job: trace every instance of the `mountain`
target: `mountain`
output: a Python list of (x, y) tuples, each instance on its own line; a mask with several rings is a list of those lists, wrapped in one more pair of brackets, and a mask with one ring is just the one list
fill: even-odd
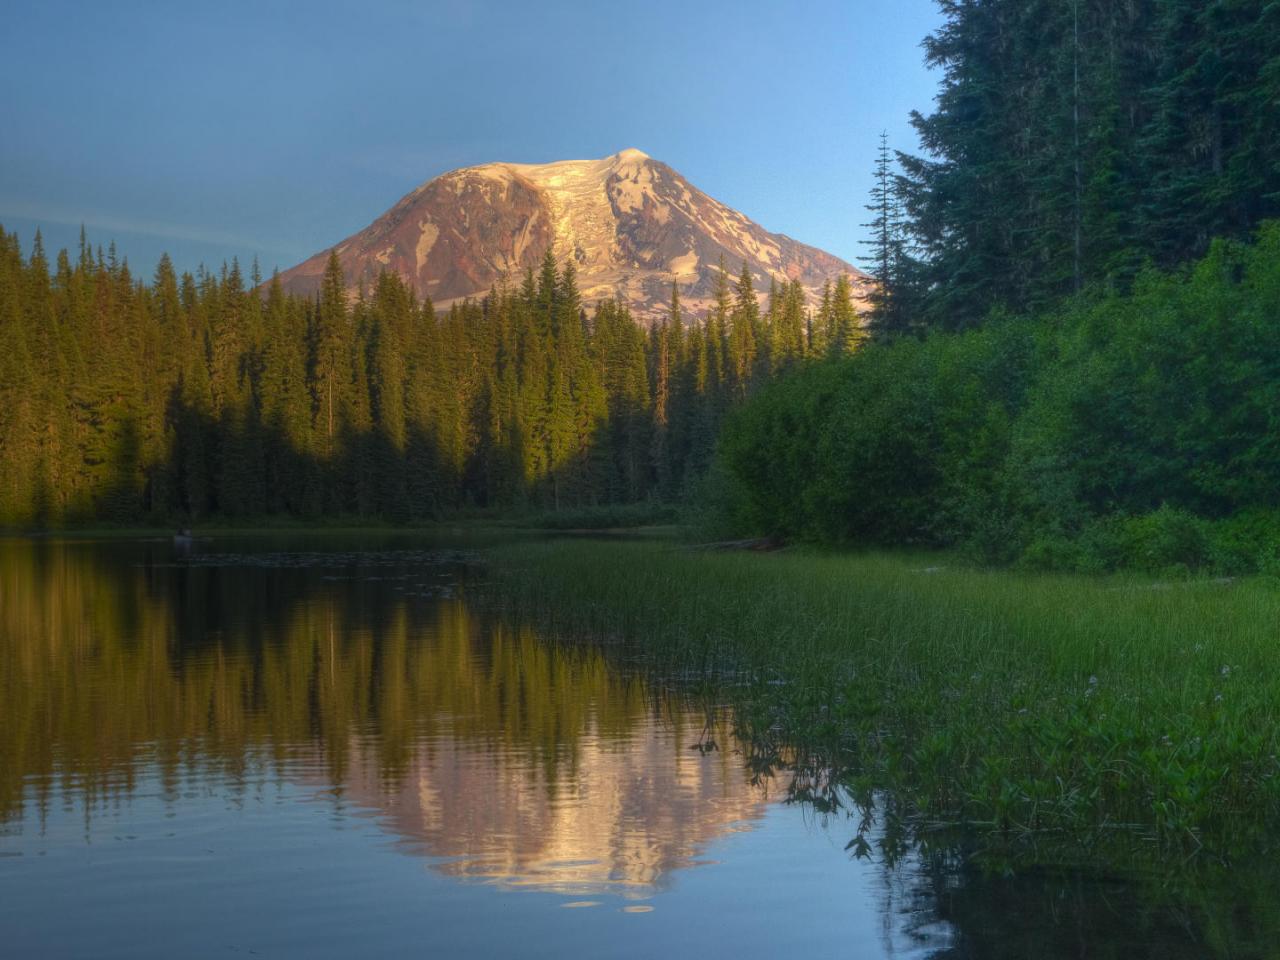
[[(865, 291), (867, 276), (833, 255), (765, 229), (694, 187), (679, 172), (633, 148), (602, 159), (539, 164), (494, 163), (459, 169), (432, 179), (404, 197), (369, 226), (338, 244), (336, 250), (350, 288), (367, 285), (383, 270), (396, 271), (439, 308), (466, 297), (480, 297), (502, 282), (519, 285), (527, 268), (536, 268), (549, 247), (560, 261), (573, 256), (584, 303), (612, 296), (626, 303), (638, 318), (652, 319), (665, 315), (672, 280), (679, 282), (686, 307), (698, 312), (708, 304), (721, 257), (734, 276), (746, 261), (761, 292), (767, 291), (771, 279), (799, 279), (815, 303), (824, 282), (848, 272), (859, 295)], [(307, 294), (317, 289), (330, 252), (326, 250), (281, 274), (286, 289)]]

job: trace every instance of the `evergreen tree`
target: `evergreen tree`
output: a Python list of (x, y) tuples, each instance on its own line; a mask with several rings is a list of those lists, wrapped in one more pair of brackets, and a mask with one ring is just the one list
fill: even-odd
[(881, 132), (875, 165), (871, 202), (867, 207), (873, 216), (871, 221), (863, 225), (871, 231), (871, 239), (862, 242), (872, 248), (865, 261), (870, 267), (873, 280), (868, 297), (869, 310), (867, 324), (872, 333), (882, 340), (890, 340), (909, 332), (911, 324), (905, 287), (909, 272), (906, 268), (900, 190), (900, 177), (894, 171), (887, 133)]
[(736, 399), (742, 399), (749, 393), (755, 373), (758, 349), (758, 333), (760, 325), (759, 306), (749, 268), (744, 262), (734, 289), (734, 303), (729, 317), (728, 370), (732, 390)]
[(833, 356), (846, 355), (855, 351), (865, 337), (852, 301), (852, 284), (848, 274), (841, 274), (831, 291), (830, 310), (830, 338), (828, 346), (829, 353)]
[(673, 477), (671, 412), (674, 368), (678, 360), (673, 349), (672, 329), (681, 323), (678, 287), (673, 280), (671, 305), (668, 317), (651, 328), (649, 354), (651, 361), (650, 380), (653, 405), (651, 458), (657, 490), (665, 497), (671, 493)]
[(1280, 215), (1280, 187), (1274, 143), (1280, 122), (1274, 105), (1280, 88), (1280, 11), (1264, 0), (1137, 0), (1073, 0), (1069, 3), (996, 1), (988, 3), (946, 3), (943, 26), (926, 42), (927, 62), (944, 74), (933, 114), (912, 116), (926, 154), (921, 157), (898, 155), (903, 174), (898, 180), (914, 252), (900, 281), (910, 292), (909, 314), (933, 326), (960, 330), (1001, 306), (1016, 311), (1040, 309), (1096, 280), (1126, 286), (1144, 261), (1169, 267), (1204, 254), (1212, 237), (1247, 238), (1262, 220)]

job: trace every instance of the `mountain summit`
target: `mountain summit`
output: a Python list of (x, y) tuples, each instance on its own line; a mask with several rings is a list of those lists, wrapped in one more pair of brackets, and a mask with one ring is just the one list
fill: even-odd
[[(459, 169), (432, 179), (404, 197), (368, 227), (334, 247), (350, 287), (369, 286), (382, 270), (394, 270), (440, 307), (463, 298), (484, 296), (495, 284), (519, 284), (527, 268), (537, 268), (548, 247), (560, 261), (573, 257), (584, 303), (615, 296), (643, 320), (664, 316), (673, 279), (679, 283), (686, 306), (698, 311), (708, 305), (721, 258), (734, 276), (746, 261), (760, 291), (768, 290), (770, 279), (798, 279), (815, 300), (824, 282), (848, 272), (859, 290), (866, 282), (865, 275), (837, 257), (765, 229), (696, 188), (674, 169), (633, 148), (601, 159), (534, 164), (494, 163)], [(281, 275), (287, 290), (310, 293), (318, 287), (330, 250), (325, 250)]]

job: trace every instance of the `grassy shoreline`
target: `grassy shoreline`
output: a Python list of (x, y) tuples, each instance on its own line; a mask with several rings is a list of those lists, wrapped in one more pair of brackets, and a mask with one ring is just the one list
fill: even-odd
[(856, 791), (892, 790), (918, 821), (973, 824), (1031, 836), (1063, 832), (1087, 844), (1119, 834), (1176, 848), (1225, 854), (1270, 843), (1267, 826), (1280, 812), (1280, 679), (1275, 641), (1280, 615), (1280, 587), (1267, 580), (1216, 581), (1033, 574), (944, 566), (936, 555), (836, 554), (797, 550), (765, 555), (699, 551), (671, 543), (554, 541), (505, 545), (490, 549), (493, 600), (507, 615), (534, 620), (553, 636), (567, 640), (641, 646), (651, 669), (712, 690), (717, 699), (732, 704), (746, 735), (759, 744), (791, 744), (831, 758)]

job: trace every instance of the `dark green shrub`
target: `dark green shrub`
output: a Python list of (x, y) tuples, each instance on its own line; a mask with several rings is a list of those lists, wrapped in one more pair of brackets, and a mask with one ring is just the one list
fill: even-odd
[(1213, 567), (1223, 574), (1280, 573), (1280, 509), (1253, 508), (1216, 522), (1212, 530)]
[(1163, 506), (1157, 510), (1144, 516), (1121, 519), (1115, 522), (1118, 552), (1115, 566), (1157, 573), (1172, 573), (1204, 570), (1212, 565), (1210, 523), (1182, 509)]
[(1195, 267), (1175, 274), (1145, 273), (1128, 293), (1084, 294), (1047, 317), (993, 319), (980, 329), (870, 346), (844, 362), (814, 365), (761, 392), (731, 419), (720, 444), (724, 513), (736, 528), (840, 542), (958, 546), (981, 560), (1084, 570), (1247, 571), (1280, 566), (1280, 532), (1272, 518), (1280, 503), (1280, 225), (1270, 224), (1252, 246), (1218, 242)]

